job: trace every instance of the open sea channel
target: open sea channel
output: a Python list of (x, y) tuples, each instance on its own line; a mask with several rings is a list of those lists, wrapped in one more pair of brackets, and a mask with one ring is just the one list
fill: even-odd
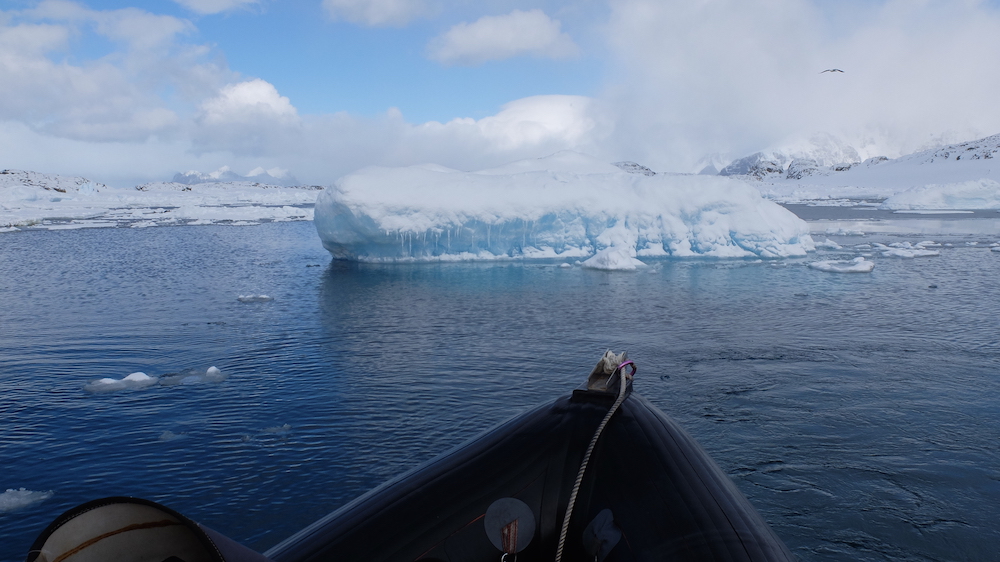
[[(941, 255), (914, 259), (891, 258), (857, 244), (927, 239), (917, 235), (830, 236), (845, 248), (787, 260), (662, 260), (635, 274), (517, 262), (375, 266), (331, 262), (308, 221), (243, 227), (215, 226), (0, 233), (0, 490), (14, 490), (0, 497), (0, 560), (23, 560), (35, 536), (59, 513), (79, 503), (109, 495), (133, 495), (156, 500), (261, 551), (378, 484), (532, 406), (567, 393), (583, 380), (604, 349), (627, 350), (639, 367), (635, 388), (680, 422), (709, 452), (802, 560), (998, 560), (1000, 533), (1000, 254), (987, 247), (1000, 236), (971, 233), (933, 236)], [(816, 259), (853, 258), (864, 252), (877, 264), (871, 274), (828, 273), (805, 266)], [(146, 387), (93, 393), (84, 387), (103, 377), (119, 379), (139, 370), (158, 380)], [(222, 375), (204, 375), (214, 365)]]

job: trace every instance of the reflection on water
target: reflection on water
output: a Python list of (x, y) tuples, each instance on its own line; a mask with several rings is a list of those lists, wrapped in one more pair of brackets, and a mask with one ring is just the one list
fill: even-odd
[[(729, 473), (794, 551), (805, 560), (989, 559), (1000, 536), (995, 523), (1000, 511), (999, 302), (994, 296), (1000, 254), (979, 246), (943, 247), (939, 257), (911, 259), (875, 257), (872, 274), (833, 274), (806, 268), (807, 261), (662, 261), (645, 272), (619, 274), (518, 263), (378, 266), (330, 263), (307, 222), (243, 228), (221, 227), (14, 233), (0, 244), (0, 367), (2, 487), (54, 495), (0, 515), (0, 559), (20, 559), (36, 534), (61, 511), (91, 498), (122, 494), (149, 497), (262, 550), (380, 482), (539, 402), (551, 400), (580, 383), (605, 348), (627, 349), (640, 366), (636, 388), (683, 424)], [(137, 371), (172, 383), (91, 394), (83, 387), (101, 378), (121, 379)], [(822, 259), (851, 258), (852, 250), (825, 250)], [(239, 302), (240, 295), (269, 295), (270, 301)], [(216, 365), (224, 379), (208, 381), (207, 367)]]

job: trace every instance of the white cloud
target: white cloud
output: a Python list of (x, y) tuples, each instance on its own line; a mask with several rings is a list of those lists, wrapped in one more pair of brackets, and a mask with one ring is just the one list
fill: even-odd
[[(253, 95), (252, 99), (267, 98), (269, 102), (260, 107), (250, 103), (231, 101), (234, 96), (222, 95), (203, 105), (204, 114), (193, 137), (196, 150), (203, 152), (226, 152), (241, 157), (272, 157), (302, 180), (321, 183), (332, 181), (341, 175), (367, 165), (408, 165), (431, 162), (464, 169), (481, 169), (524, 158), (533, 158), (568, 149), (600, 153), (599, 141), (607, 136), (612, 126), (598, 103), (589, 98), (578, 96), (535, 96), (507, 103), (497, 114), (480, 119), (460, 118), (446, 122), (408, 123), (397, 109), (391, 109), (379, 119), (360, 118), (346, 114), (298, 116), (287, 109), (279, 112), (271, 106), (277, 93), (269, 89), (267, 96)], [(210, 122), (208, 115), (225, 115)]]
[[(143, 140), (151, 135), (175, 135), (181, 120), (176, 110), (218, 87), (217, 82), (231, 78), (230, 71), (206, 60), (207, 49), (199, 46), (184, 44), (179, 39), (195, 29), (187, 20), (153, 14), (132, 8), (102, 11), (90, 9), (81, 4), (62, 0), (46, 0), (23, 12), (0, 12), (0, 115), (0, 119), (18, 120), (39, 131), (70, 138), (100, 141)], [(80, 36), (93, 33), (110, 41), (112, 52), (101, 58), (79, 62), (69, 56)], [(176, 92), (168, 100), (156, 92), (164, 88)]]
[[(608, 132), (609, 124), (602, 119), (593, 99), (581, 96), (557, 95), (544, 95), (519, 99), (504, 105), (499, 113), (474, 122), (483, 138), (490, 141), (498, 151), (532, 148), (549, 143), (557, 150), (575, 148), (588, 141), (588, 135), (599, 137)], [(472, 123), (471, 119), (459, 119), (448, 124), (455, 126)]]
[(261, 79), (256, 79), (225, 86), (217, 95), (202, 102), (200, 112), (191, 131), (193, 141), (197, 150), (227, 150), (234, 153), (261, 156), (285, 151), (283, 147), (295, 146), (302, 137), (301, 121), (295, 108), (287, 97), (281, 96), (273, 85)]
[(173, 0), (188, 9), (200, 14), (214, 14), (238, 8), (259, 4), (259, 0)]
[(580, 50), (568, 34), (561, 31), (561, 22), (550, 18), (541, 9), (526, 11), (515, 10), (504, 16), (485, 16), (472, 23), (461, 23), (454, 26), (442, 35), (435, 38), (428, 44), (428, 57), (445, 64), (476, 65), (493, 60), (500, 60), (527, 55), (544, 58), (559, 59), (576, 56)]
[(404, 26), (416, 18), (428, 15), (432, 9), (425, 0), (323, 0), (323, 7), (331, 18), (335, 20), (342, 20), (371, 27), (400, 27)]
[[(701, 155), (716, 152), (736, 157), (758, 150), (799, 142), (823, 131), (844, 139), (857, 148), (893, 155), (917, 150), (933, 142), (960, 140), (1000, 132), (1000, 107), (995, 102), (1000, 83), (993, 61), (1000, 60), (1000, 11), (985, 2), (910, 1), (898, 0), (874, 3), (824, 4), (808, 0), (769, 0), (763, 4), (731, 0), (684, 1), (624, 0), (614, 3), (607, 36), (618, 61), (618, 74), (608, 77), (607, 102), (619, 109), (616, 147), (661, 168), (687, 171)], [(819, 73), (832, 66), (845, 70), (844, 74)]]
[(281, 96), (273, 85), (261, 79), (252, 80), (228, 85), (221, 89), (217, 96), (203, 102), (201, 106), (204, 122), (211, 124), (238, 122), (250, 122), (262, 119), (293, 120), (297, 118), (297, 112), (287, 97)]
[(145, 50), (172, 46), (177, 36), (193, 32), (195, 28), (190, 22), (169, 16), (152, 14), (144, 11), (132, 8), (127, 8), (103, 13), (96, 13), (94, 19), (98, 26), (99, 33), (113, 40), (125, 42), (130, 48)]
[(238, 170), (249, 170), (259, 166), (289, 170), (301, 181), (325, 186), (344, 174), (368, 165), (406, 165), (433, 162), (460, 169), (484, 169), (520, 159), (541, 157), (567, 148), (601, 156), (601, 143), (612, 127), (596, 100), (578, 96), (537, 96), (509, 102), (497, 114), (479, 119), (455, 119), (448, 122), (408, 123), (397, 109), (376, 118), (362, 118), (345, 114), (298, 116), (293, 107), (263, 80), (231, 85), (203, 103), (201, 116), (187, 126), (188, 136), (97, 143), (44, 134), (21, 123), (0, 120), (0, 150), (6, 167), (85, 176), (95, 181), (125, 187), (149, 181), (170, 179), (175, 172), (193, 169), (213, 170), (226, 165)]

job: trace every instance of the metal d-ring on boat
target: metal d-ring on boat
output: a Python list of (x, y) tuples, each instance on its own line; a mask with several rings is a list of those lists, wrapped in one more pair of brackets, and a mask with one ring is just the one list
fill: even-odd
[(260, 555), (158, 503), (132, 498), (109, 498), (88, 503), (64, 513), (39, 536), (28, 555), (28, 562), (152, 561), (279, 562), (347, 561), (382, 562), (525, 562), (561, 560), (607, 562), (630, 561), (789, 561), (795, 558), (725, 474), (687, 433), (646, 399), (631, 391), (635, 364), (609, 351), (603, 356), (585, 384), (568, 395), (517, 416), (494, 429), (366, 493)]

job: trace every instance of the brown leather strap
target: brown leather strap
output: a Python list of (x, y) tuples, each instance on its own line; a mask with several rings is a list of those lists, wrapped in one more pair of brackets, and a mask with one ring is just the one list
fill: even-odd
[(181, 524), (180, 522), (167, 520), (156, 521), (129, 525), (119, 529), (105, 533), (96, 537), (89, 539), (71, 550), (61, 555), (51, 562), (61, 562), (66, 559), (102, 540), (121, 533), (137, 530), (164, 527)]

